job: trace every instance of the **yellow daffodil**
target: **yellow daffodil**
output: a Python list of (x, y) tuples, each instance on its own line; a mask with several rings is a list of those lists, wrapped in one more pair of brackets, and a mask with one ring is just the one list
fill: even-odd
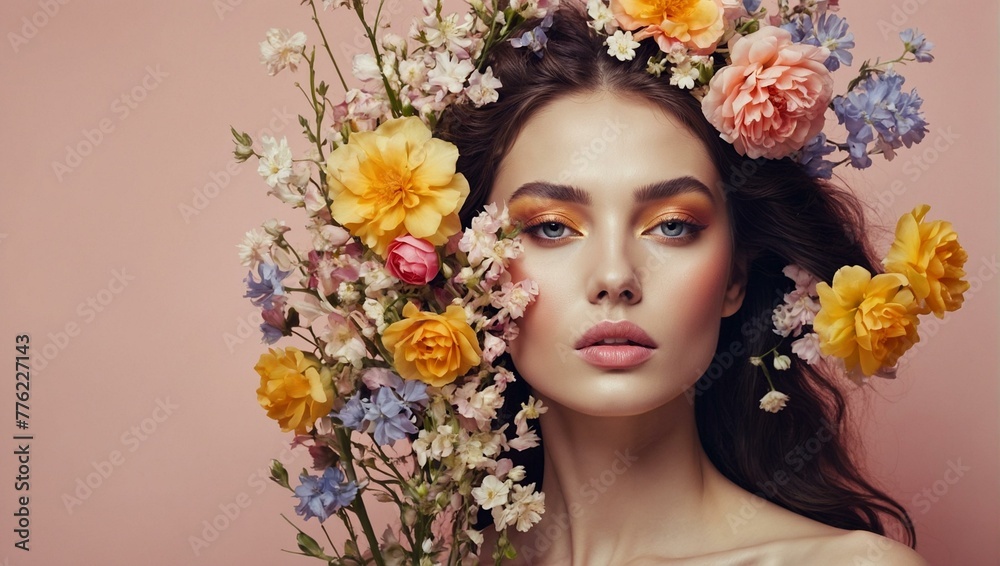
[(919, 340), (917, 332), (917, 302), (904, 276), (894, 273), (879, 274), (874, 277), (864, 268), (857, 266), (845, 266), (835, 273), (832, 287), (823, 281), (816, 286), (821, 308), (814, 321), (814, 330), (818, 333), (821, 353), (843, 359), (847, 370), (851, 371), (859, 366), (863, 375), (870, 376), (881, 368), (894, 366), (901, 355)]
[(458, 212), (469, 193), (469, 184), (462, 174), (456, 173), (457, 149), (453, 144), (432, 137), (432, 133), (418, 117), (392, 119), (380, 125), (375, 131), (353, 133), (348, 143), (338, 148), (327, 157), (326, 170), (332, 217), (384, 258), (389, 244), (397, 237), (408, 234), (440, 246), (461, 229)]
[(317, 419), (329, 413), (333, 402), (332, 377), (331, 370), (325, 366), (314, 356), (292, 347), (273, 349), (261, 355), (255, 369), (261, 377), (260, 386), (257, 391), (259, 404), (266, 410), (269, 417), (277, 421), (285, 433), (294, 430), (297, 434), (306, 434)]
[(922, 302), (921, 315), (932, 311), (939, 319), (948, 311), (954, 311), (961, 307), (964, 300), (964, 292), (969, 289), (969, 283), (962, 278), (966, 275), (963, 267), (967, 259), (967, 253), (958, 242), (957, 235), (949, 222), (941, 221), (925, 222), (924, 218), (929, 209), (929, 205), (921, 205), (901, 217), (897, 224), (894, 241), (883, 263), (887, 271), (899, 273), (907, 278), (917, 299)]
[(420, 380), (433, 386), (444, 386), (480, 363), (482, 352), (475, 332), (467, 322), (465, 310), (457, 305), (449, 305), (444, 314), (419, 311), (414, 304), (408, 303), (401, 312), (405, 318), (388, 326), (382, 336), (382, 342), (386, 349), (393, 353), (395, 367), (400, 376), (406, 379)]

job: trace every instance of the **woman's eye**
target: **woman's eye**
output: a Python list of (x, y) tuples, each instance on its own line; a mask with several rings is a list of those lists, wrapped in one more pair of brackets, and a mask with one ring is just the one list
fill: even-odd
[(652, 231), (653, 234), (671, 239), (683, 239), (692, 237), (704, 227), (687, 222), (678, 220), (668, 220), (658, 224)]
[(559, 222), (549, 221), (540, 223), (530, 227), (526, 230), (543, 239), (559, 239), (570, 235), (571, 230), (565, 225)]

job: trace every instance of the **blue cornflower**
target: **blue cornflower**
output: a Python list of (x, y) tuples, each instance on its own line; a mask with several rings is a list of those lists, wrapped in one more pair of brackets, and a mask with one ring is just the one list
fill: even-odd
[(282, 330), (265, 322), (260, 325), (260, 327), (263, 337), (262, 339), (264, 343), (273, 344), (284, 335)]
[(921, 141), (926, 133), (926, 122), (920, 110), (922, 100), (915, 90), (905, 94), (900, 90), (905, 78), (893, 72), (872, 74), (846, 95), (834, 99), (834, 110), (840, 123), (844, 124), (848, 132), (847, 142), (852, 164), (857, 168), (866, 168), (872, 161), (867, 157), (868, 145), (877, 139), (879, 146), (891, 157), (891, 150), (904, 145), (908, 147)]
[(297, 514), (304, 516), (306, 520), (315, 516), (321, 523), (340, 509), (351, 504), (357, 494), (358, 488), (354, 481), (345, 482), (344, 474), (339, 468), (330, 467), (325, 469), (323, 475), (318, 477), (306, 474), (300, 475), (300, 485), (295, 488), (295, 496), (301, 500), (295, 509)]
[[(779, 26), (790, 33), (792, 42), (797, 43), (807, 43), (812, 45), (818, 45), (815, 36), (814, 26), (811, 17), (807, 14), (796, 14), (789, 21)], [(809, 39), (814, 42), (809, 43)]]
[(914, 28), (908, 28), (899, 33), (900, 38), (904, 43), (905, 49), (909, 52), (914, 54), (915, 58), (918, 62), (931, 62), (935, 57), (929, 52), (935, 45), (931, 42), (927, 41), (924, 35)]
[(751, 14), (757, 11), (759, 8), (762, 0), (743, 0), (743, 4), (747, 12)]
[(254, 305), (269, 309), (273, 308), (273, 296), (283, 296), (284, 292), (281, 281), (291, 273), (291, 271), (282, 271), (272, 264), (268, 263), (262, 263), (257, 267), (260, 278), (259, 282), (254, 279), (252, 272), (248, 272), (248, 276), (243, 280), (247, 284), (248, 290), (243, 297), (250, 298)]
[(365, 416), (368, 411), (369, 402), (360, 398), (360, 393), (355, 393), (346, 403), (342, 409), (338, 412), (331, 412), (330, 415), (340, 420), (344, 426), (356, 431), (361, 431), (365, 428), (364, 423)]
[(855, 47), (854, 36), (848, 30), (848, 25), (845, 19), (829, 13), (823, 13), (817, 23), (815, 35), (816, 42), (812, 45), (820, 45), (830, 50), (830, 55), (824, 64), (831, 72), (836, 71), (841, 65), (850, 66), (853, 61), (853, 55), (847, 50)]
[(425, 408), (429, 402), (429, 398), (426, 393), (427, 384), (423, 382), (415, 380), (406, 380), (401, 386), (396, 389), (396, 393), (403, 402), (408, 414), (412, 414), (414, 410)]
[(835, 150), (833, 145), (827, 143), (826, 134), (820, 133), (806, 144), (801, 150), (798, 156), (799, 163), (803, 164), (810, 176), (816, 178), (831, 179), (834, 163), (823, 158)]
[(417, 433), (417, 428), (409, 419), (409, 410), (389, 387), (381, 387), (373, 396), (364, 418), (374, 424), (374, 439), (378, 445), (387, 445), (404, 438), (407, 433)]
[(547, 38), (546, 31), (551, 27), (553, 19), (550, 13), (541, 22), (538, 26), (524, 33), (520, 37), (516, 37), (509, 40), (512, 46), (516, 48), (529, 47), (537, 57), (543, 57), (543, 50), (547, 43)]

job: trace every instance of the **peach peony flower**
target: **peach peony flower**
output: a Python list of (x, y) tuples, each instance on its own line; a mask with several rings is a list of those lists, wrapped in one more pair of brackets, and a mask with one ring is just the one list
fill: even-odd
[(396, 370), (405, 379), (419, 380), (438, 387), (448, 384), (481, 362), (482, 352), (475, 332), (466, 321), (466, 312), (461, 306), (449, 305), (443, 315), (420, 311), (412, 302), (403, 307), (402, 313), (405, 318), (388, 326), (382, 336), (383, 346), (393, 354)]
[(622, 29), (630, 31), (643, 28), (633, 36), (637, 42), (652, 36), (663, 52), (669, 52), (672, 44), (681, 43), (697, 54), (704, 55), (710, 54), (715, 48), (725, 31), (724, 11), (720, 0), (611, 0), (610, 5), (613, 14)]
[(735, 36), (730, 42), (732, 64), (722, 68), (711, 79), (708, 92), (702, 101), (702, 109), (705, 116), (721, 133), (721, 137), (732, 144), (739, 153), (755, 158), (763, 157), (771, 159), (782, 158), (801, 148), (823, 129), (825, 111), (833, 96), (833, 78), (823, 63), (830, 53), (827, 48), (793, 43), (789, 32), (780, 28), (768, 26), (746, 36)]
[(430, 131), (418, 117), (408, 117), (387, 121), (372, 132), (359, 132), (352, 134), (347, 144), (339, 147), (329, 155), (325, 168), (333, 218), (384, 258), (390, 243), (397, 237), (408, 234), (436, 245), (444, 244), (450, 236), (460, 230), (458, 212), (469, 192), (469, 186), (464, 176), (455, 170), (458, 153), (455, 145), (433, 137)]
[(928, 205), (917, 206), (911, 213), (903, 215), (897, 223), (895, 240), (883, 262), (886, 270), (906, 276), (917, 299), (923, 302), (921, 314), (932, 312), (940, 319), (946, 311), (954, 311), (961, 307), (964, 300), (964, 292), (969, 289), (969, 283), (962, 279), (966, 274), (963, 267), (967, 259), (967, 253), (960, 245), (951, 224), (943, 221), (924, 222), (924, 218), (929, 209)]
[(317, 419), (327, 415), (331, 410), (333, 402), (332, 377), (331, 370), (320, 363), (316, 357), (292, 347), (272, 349), (261, 355), (255, 369), (262, 378), (257, 392), (259, 404), (266, 410), (269, 417), (277, 421), (285, 433), (294, 430), (297, 434), (306, 434)]
[(901, 355), (920, 339), (917, 334), (917, 303), (905, 277), (894, 272), (873, 276), (861, 266), (845, 266), (835, 273), (832, 287), (823, 281), (816, 286), (822, 308), (814, 320), (814, 330), (819, 335), (821, 354), (835, 356), (844, 360), (845, 366), (849, 372), (859, 366), (864, 376), (871, 376), (884, 367), (894, 366)]

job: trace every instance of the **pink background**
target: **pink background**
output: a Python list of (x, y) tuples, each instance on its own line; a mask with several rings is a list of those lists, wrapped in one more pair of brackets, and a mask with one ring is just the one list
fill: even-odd
[[(273, 215), (295, 221), (276, 200), (269, 198), (254, 164), (232, 165), (229, 125), (249, 131), (257, 142), (264, 127), (303, 149), (295, 116), (308, 110), (292, 81), (307, 79), (303, 71), (266, 76), (256, 47), (270, 26), (316, 35), (307, 9), (290, 0), (281, 3), (244, 0), (160, 2), (21, 0), (0, 4), (4, 87), (0, 91), (4, 179), (0, 226), (3, 289), (0, 350), (7, 359), (0, 408), (0, 564), (234, 564), (309, 563), (279, 551), (294, 548), (294, 531), (278, 514), (294, 515), (289, 494), (265, 481), (269, 459), (280, 456), (293, 472), (308, 464), (306, 456), (281, 452), (286, 437), (256, 404), (254, 363), (261, 352), (255, 310), (242, 296), (245, 271), (238, 263), (235, 246), (246, 231)], [(998, 491), (997, 222), (998, 201), (997, 4), (991, 0), (964, 1), (958, 16), (951, 1), (842, 2), (859, 44), (855, 58), (896, 54), (899, 43), (888, 26), (918, 26), (937, 46), (935, 64), (906, 66), (907, 85), (919, 87), (933, 130), (923, 145), (861, 175), (844, 174), (884, 223), (923, 201), (933, 205), (931, 217), (953, 220), (969, 253), (968, 271), (974, 283), (964, 309), (937, 326), (930, 322), (902, 377), (854, 400), (866, 419), (867, 467), (915, 516), (921, 552), (935, 564), (996, 564), (1000, 558), (1000, 495)], [(13, 548), (16, 508), (14, 442), (14, 336), (29, 332), (34, 360), (30, 406), (30, 553)], [(358, 28), (327, 24), (335, 54), (355, 53)], [(67, 161), (70, 146), (86, 155)], [(193, 551), (192, 536), (206, 540)]]

